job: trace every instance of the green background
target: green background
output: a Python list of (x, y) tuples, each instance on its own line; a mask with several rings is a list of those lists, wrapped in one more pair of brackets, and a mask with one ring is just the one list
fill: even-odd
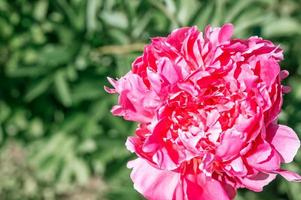
[[(117, 117), (113, 117), (109, 111), (116, 102), (116, 96), (106, 94), (103, 89), (103, 85), (109, 85), (105, 77), (120, 77), (128, 71), (134, 58), (140, 55), (144, 44), (150, 42), (150, 37), (165, 36), (176, 27), (197, 25), (201, 31), (208, 24), (216, 26), (231, 21), (235, 26), (235, 37), (246, 38), (253, 35), (259, 35), (280, 45), (285, 50), (285, 59), (281, 64), (282, 68), (290, 71), (290, 77), (284, 82), (292, 87), (292, 92), (284, 97), (283, 111), (280, 116), (280, 122), (291, 126), (300, 136), (301, 130), (301, 2), (297, 0), (202, 0), (89, 0), (85, 1), (75, 0), (43, 0), (37, 1), (15, 0), (0, 0), (0, 7), (0, 199), (8, 200), (21, 199), (74, 199), (137, 200), (142, 198), (133, 188), (126, 165), (127, 161), (135, 158), (126, 149), (124, 145), (127, 136), (133, 134), (136, 124), (127, 122)], [(254, 199), (269, 200), (300, 200), (301, 184), (287, 182), (279, 176), (273, 183), (266, 187), (263, 193), (255, 193), (244, 190), (240, 190), (237, 200), (250, 200)], [(289, 169), (301, 172), (301, 151), (293, 163), (289, 164)]]

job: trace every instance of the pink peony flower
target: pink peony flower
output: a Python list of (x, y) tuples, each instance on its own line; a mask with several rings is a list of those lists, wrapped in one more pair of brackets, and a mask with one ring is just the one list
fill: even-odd
[(138, 159), (131, 161), (128, 165), (132, 170), (131, 176), (135, 189), (151, 200), (223, 200), (234, 199), (237, 188), (247, 188), (256, 192), (260, 191), (279, 174), (290, 181), (301, 181), (301, 176), (293, 172), (281, 169), (281, 163), (291, 163), (300, 146), (300, 142), (295, 132), (290, 128), (284, 125), (277, 124), (277, 118), (281, 109), (283, 93), (288, 92), (288, 88), (281, 85), (281, 80), (288, 76), (288, 71), (280, 71), (279, 62), (283, 59), (282, 50), (271, 42), (258, 37), (251, 37), (247, 39), (231, 39), (233, 27), (230, 23), (218, 28), (206, 27), (204, 34), (195, 27), (180, 28), (174, 31), (167, 37), (161, 37), (153, 38), (151, 44), (145, 47), (143, 55), (137, 58), (133, 63), (131, 71), (118, 80), (108, 79), (114, 88), (106, 88), (107, 92), (120, 94), (118, 104), (112, 108), (112, 113), (125, 119), (140, 122), (134, 136), (129, 137), (126, 143), (127, 148), (138, 155)]

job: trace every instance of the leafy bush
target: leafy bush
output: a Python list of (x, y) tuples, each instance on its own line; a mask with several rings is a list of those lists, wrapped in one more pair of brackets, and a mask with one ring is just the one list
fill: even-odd
[[(118, 77), (128, 71), (134, 58), (141, 53), (144, 44), (149, 42), (149, 38), (155, 36), (164, 36), (176, 27), (196, 25), (202, 30), (207, 24), (220, 25), (225, 22), (231, 22), (236, 26), (235, 37), (248, 37), (252, 35), (259, 35), (280, 44), (285, 51), (285, 60), (282, 65), (284, 69), (288, 69), (292, 73), (287, 83), (292, 86), (292, 93), (286, 96), (281, 121), (293, 127), (297, 133), (301, 134), (301, 59), (300, 55), (301, 37), (301, 3), (297, 0), (244, 0), (240, 1), (230, 0), (159, 0), (155, 1), (149, 0), (90, 0), (86, 1), (74, 0), (42, 0), (30, 2), (25, 0), (2, 0), (0, 4), (0, 82), (0, 199), (142, 199), (133, 189), (126, 163), (132, 158), (124, 146), (125, 138), (134, 132), (135, 126), (111, 115), (109, 111), (116, 100), (104, 92), (103, 86), (107, 85), (106, 76)], [(242, 191), (236, 199), (298, 199), (301, 192), (300, 184), (285, 183), (282, 179), (278, 179), (261, 194)], [(300, 172), (301, 157), (300, 152), (292, 168)], [(17, 156), (13, 153), (17, 148)]]

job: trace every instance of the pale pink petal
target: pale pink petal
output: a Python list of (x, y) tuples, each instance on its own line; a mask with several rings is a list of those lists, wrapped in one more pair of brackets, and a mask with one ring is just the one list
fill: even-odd
[(296, 133), (290, 128), (284, 125), (278, 125), (272, 124), (268, 127), (267, 132), (267, 138), (270, 143), (271, 141), (271, 143), (281, 156), (283, 162), (288, 163), (292, 162), (297, 152), (300, 147), (300, 141)]
[(282, 80), (288, 77), (289, 76), (289, 72), (286, 70), (281, 70), (280, 75), (281, 80)]
[(162, 170), (157, 169), (142, 159), (138, 158), (138, 159), (128, 162), (128, 168), (132, 168), (131, 178), (134, 183), (134, 188), (148, 199), (151, 200), (184, 200), (184, 196), (182, 187), (180, 183), (181, 179), (181, 174), (175, 172)]
[(139, 141), (137, 137), (131, 136), (132, 137), (128, 137), (125, 144), (128, 150), (133, 153), (138, 151), (136, 150), (138, 149), (137, 146), (138, 146), (137, 144)]
[(159, 102), (159, 98), (154, 91), (150, 91), (145, 84), (140, 76), (131, 72), (129, 72), (123, 77), (117, 81), (107, 78), (114, 87), (115, 88), (107, 91), (110, 92), (119, 93), (118, 101), (119, 105), (113, 107), (112, 112), (115, 115), (119, 116), (123, 116), (126, 120), (137, 121), (142, 123), (146, 123), (151, 121), (154, 115), (155, 110), (157, 107)]
[(231, 166), (233, 170), (232, 172), (234, 175), (241, 176), (245, 176), (247, 173), (248, 172), (243, 160), (242, 159), (241, 157), (237, 157), (237, 158), (231, 161), (230, 166)]
[(104, 86), (104, 90), (109, 93), (112, 94), (116, 93), (115, 89), (110, 88), (106, 86)]
[(240, 180), (243, 185), (247, 188), (256, 192), (261, 192), (263, 189), (263, 187), (270, 183), (270, 182), (276, 178), (276, 174), (261, 173), (257, 173), (259, 174), (249, 177), (241, 178)]
[(117, 81), (110, 77), (107, 77), (107, 79), (114, 88), (116, 88), (117, 82)]
[(286, 180), (296, 182), (301, 182), (301, 176), (298, 174), (294, 172), (286, 170), (281, 169), (275, 172), (277, 173), (284, 177)]

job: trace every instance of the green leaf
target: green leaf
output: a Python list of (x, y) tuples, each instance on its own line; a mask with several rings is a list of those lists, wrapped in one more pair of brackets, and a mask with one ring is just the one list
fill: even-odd
[(129, 23), (128, 24), (128, 19), (126, 15), (122, 12), (117, 12), (119, 11), (112, 12), (104, 11), (102, 12), (101, 12), (100, 16), (108, 25), (119, 28), (123, 29), (127, 28)]
[(0, 101), (0, 112), (1, 110), (0, 115), (0, 122), (4, 122), (8, 117), (10, 115), (11, 111), (10, 107), (4, 102), (2, 101)]
[(199, 13), (200, 13), (193, 22), (194, 25), (195, 23), (198, 27), (198, 28), (202, 30), (203, 29), (207, 26), (212, 13), (214, 8), (214, 4), (210, 2), (206, 5), (208, 6), (201, 5), (203, 6)]
[(49, 76), (35, 82), (30, 86), (27, 93), (24, 98), (25, 100), (25, 101), (29, 102), (33, 100), (45, 92), (49, 87), (53, 80), (53, 77), (51, 76)]
[(73, 160), (72, 161), (72, 168), (76, 179), (78, 183), (82, 185), (88, 182), (90, 175), (89, 169), (88, 168), (86, 164), (86, 163), (79, 159), (75, 159)]
[(41, 51), (39, 55), (39, 61), (38, 61), (40, 65), (56, 66), (61, 65), (68, 63), (71, 58), (73, 49), (68, 49), (67, 47), (58, 45), (52, 45), (48, 44), (50, 45), (46, 45)]
[(227, 9), (227, 14), (225, 18), (225, 22), (230, 22), (234, 21), (235, 18), (246, 9), (251, 5), (253, 5), (251, 4), (255, 2), (251, 0), (245, 0), (243, 1), (239, 1), (235, 4), (228, 10)]
[(41, 0), (37, 2), (35, 6), (34, 12), (33, 14), (36, 19), (40, 21), (44, 20), (46, 16), (48, 8), (49, 4), (48, 6), (49, 2), (46, 0)]
[(103, 93), (103, 85), (97, 81), (92, 81), (92, 80), (88, 82), (87, 81), (85, 82), (79, 83), (75, 89), (73, 90), (72, 97), (71, 97), (74, 103), (79, 103), (83, 101), (96, 99), (100, 97)]
[(102, 3), (102, 0), (88, 0), (87, 3), (86, 20), (87, 28), (88, 32), (93, 32), (97, 27), (97, 19), (98, 11)]
[(68, 107), (71, 106), (72, 102), (71, 94), (68, 82), (67, 83), (66, 77), (64, 71), (60, 70), (55, 74), (54, 81), (55, 86), (58, 94), (58, 98), (64, 106)]
[(281, 18), (277, 20), (266, 23), (265, 26), (263, 26), (262, 34), (266, 37), (280, 37), (287, 36), (285, 37), (292, 35), (301, 34), (301, 28), (300, 30), (301, 25), (300, 21), (297, 21), (297, 20), (293, 18), (289, 18), (285, 17), (287, 18)]
[(195, 0), (181, 0), (180, 3), (178, 11), (176, 14), (176, 15), (178, 19), (181, 24), (185, 25), (189, 24), (188, 23), (194, 15), (200, 5), (199, 6), (199, 1)]
[(215, 1), (215, 10), (211, 24), (211, 25), (215, 26), (219, 26), (223, 20), (224, 8), (225, 4), (225, 0), (217, 0), (219, 1)]

